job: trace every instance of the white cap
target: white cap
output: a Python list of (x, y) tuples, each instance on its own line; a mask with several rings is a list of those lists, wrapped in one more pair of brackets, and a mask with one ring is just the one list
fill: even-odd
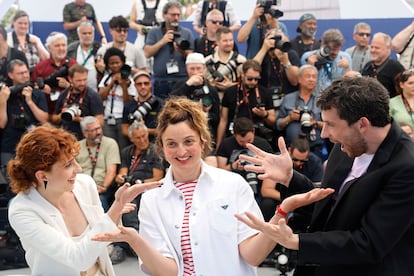
[(186, 64), (205, 64), (205, 60), (204, 56), (200, 53), (190, 53), (189, 55), (188, 53), (186, 60)]

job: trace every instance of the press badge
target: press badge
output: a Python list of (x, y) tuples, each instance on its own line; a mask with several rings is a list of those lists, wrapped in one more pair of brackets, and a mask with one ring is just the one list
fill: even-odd
[(179, 71), (178, 63), (177, 62), (173, 60), (166, 64), (167, 68), (167, 74), (171, 74), (178, 73)]
[(61, 92), (55, 91), (57, 92), (51, 92), (50, 95), (50, 100), (53, 101), (57, 101), (59, 97), (60, 93)]

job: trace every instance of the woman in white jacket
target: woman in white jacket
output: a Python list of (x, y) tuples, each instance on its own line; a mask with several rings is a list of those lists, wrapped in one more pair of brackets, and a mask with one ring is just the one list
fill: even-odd
[(11, 180), (11, 190), (18, 194), (11, 202), (9, 209), (9, 219), (11, 225), (19, 237), (26, 252), (26, 259), (33, 275), (90, 275), (94, 276), (109, 275), (115, 275), (107, 251), (107, 243), (96, 242), (91, 240), (94, 235), (103, 231), (115, 230), (121, 214), (134, 208), (130, 201), (146, 189), (158, 186), (157, 184), (135, 185), (131, 187), (127, 184), (123, 186), (117, 191), (114, 202), (108, 212), (104, 214), (95, 183), (91, 177), (80, 173), (81, 169), (75, 158), (79, 151), (79, 144), (73, 135), (63, 130), (49, 126), (41, 126), (23, 136), (17, 147), (16, 158), (8, 163), (8, 173)]

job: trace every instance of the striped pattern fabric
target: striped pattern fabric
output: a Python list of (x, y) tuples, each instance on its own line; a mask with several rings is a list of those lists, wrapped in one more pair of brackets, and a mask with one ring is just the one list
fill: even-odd
[(181, 247), (183, 258), (184, 269), (183, 276), (191, 276), (195, 275), (195, 270), (192, 253), (189, 226), (189, 214), (192, 204), (193, 195), (197, 182), (198, 181), (191, 181), (189, 182), (179, 183), (175, 182), (176, 188), (180, 190), (184, 196), (185, 204), (185, 210), (182, 227), (181, 234)]

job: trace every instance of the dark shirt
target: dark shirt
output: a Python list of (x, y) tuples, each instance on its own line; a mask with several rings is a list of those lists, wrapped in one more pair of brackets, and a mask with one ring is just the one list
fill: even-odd
[(296, 51), (300, 59), (304, 53), (310, 51), (318, 49), (321, 47), (321, 41), (319, 40), (314, 41), (314, 43), (310, 44), (304, 44), (304, 42), (302, 40), (300, 35), (297, 36), (297, 37), (290, 41), (291, 43), (292, 49)]
[[(74, 105), (79, 105), (81, 112), (81, 117), (90, 116), (103, 115), (104, 111), (102, 101), (97, 92), (93, 91), (91, 88), (87, 88), (87, 90), (83, 96), (83, 101), (80, 105), (81, 94), (71, 94), (68, 98), (68, 94), (71, 88), (63, 90), (57, 101), (55, 110), (53, 114), (58, 114), (62, 112), (63, 107), (70, 107)], [(79, 122), (68, 121), (62, 120), (62, 127), (67, 130), (71, 132), (80, 140), (84, 138)]]
[(303, 174), (309, 178), (312, 182), (320, 182), (322, 179), (323, 173), (322, 166), (322, 162), (320, 158), (315, 154), (311, 152), (310, 151), (307, 159), (309, 160), (303, 164), (304, 165), (299, 168), (295, 168), (295, 170)]
[[(264, 59), (262, 63), (262, 69), (261, 78), (259, 84), (267, 88), (274, 90), (274, 88), (279, 87), (284, 94), (287, 94), (297, 90), (299, 86), (295, 85), (292, 85), (289, 81), (286, 74), (286, 69), (282, 67), (278, 59), (277, 58), (273, 59), (267, 54)], [(301, 63), (300, 58), (294, 50), (289, 50), (288, 53), (289, 60), (292, 65), (300, 67)]]
[(397, 82), (396, 77), (405, 70), (403, 66), (397, 61), (390, 58), (388, 58), (384, 63), (378, 66), (374, 65), (372, 60), (367, 63), (362, 70), (361, 73), (363, 76), (367, 76), (375, 78), (387, 89), (389, 93), (391, 98), (397, 95), (396, 88)]
[[(135, 145), (132, 144), (124, 148), (121, 152), (121, 163), (120, 168), (128, 168), (128, 176), (132, 176), (131, 184), (138, 180), (142, 180), (154, 177), (153, 176), (153, 168), (163, 170), (161, 160), (158, 155), (153, 144), (150, 144), (148, 149), (137, 156), (134, 155)], [(137, 160), (138, 164), (134, 165), (135, 160)], [(132, 172), (131, 169), (135, 169)]]
[[(38, 125), (39, 125), (39, 121), (37, 120), (27, 104), (24, 98), (19, 95), (11, 95), (7, 103), (7, 123), (3, 131), (3, 136), (1, 140), (1, 148), (2, 152), (8, 152), (15, 153), (15, 148), (19, 141), (22, 135), (29, 129)], [(36, 106), (40, 109), (46, 112), (48, 111), (46, 99), (44, 95), (40, 90), (34, 89), (32, 93), (32, 99)]]
[[(216, 42), (211, 40), (208, 40), (206, 36), (202, 36), (195, 39), (194, 44), (194, 52), (197, 52), (203, 54), (205, 57), (214, 53), (215, 51), (216, 46)], [(234, 43), (233, 51), (238, 52), (238, 48), (236, 43)]]

